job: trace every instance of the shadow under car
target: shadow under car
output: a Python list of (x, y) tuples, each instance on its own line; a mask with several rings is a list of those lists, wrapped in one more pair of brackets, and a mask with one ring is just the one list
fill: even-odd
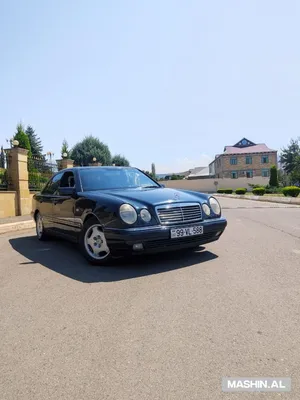
[(190, 267), (200, 263), (206, 262), (217, 258), (217, 255), (201, 247), (196, 250), (190, 249), (156, 254), (144, 256), (140, 255), (124, 258), (115, 259), (107, 266), (92, 266), (80, 255), (77, 245), (60, 239), (53, 239), (43, 242), (38, 241), (35, 236), (28, 236), (10, 239), (9, 242), (13, 249), (30, 261), (19, 263), (24, 266), (37, 263), (53, 271), (72, 279), (86, 283), (107, 282), (117, 281), (157, 274), (181, 268)]

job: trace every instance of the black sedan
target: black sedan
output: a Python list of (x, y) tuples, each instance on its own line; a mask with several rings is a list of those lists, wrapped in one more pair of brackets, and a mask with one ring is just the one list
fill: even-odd
[(166, 188), (155, 181), (138, 169), (129, 167), (77, 167), (60, 171), (53, 176), (42, 191), (34, 196), (33, 215), (36, 222), (36, 230), (38, 239), (43, 240), (52, 235), (63, 237), (78, 243), (83, 254), (91, 263), (99, 265), (107, 263), (111, 257), (129, 254), (137, 254), (173, 250), (190, 247), (196, 247), (203, 244), (218, 240), (226, 228), (227, 222), (221, 215), (221, 207), (215, 198), (206, 194), (185, 190), (177, 190)]

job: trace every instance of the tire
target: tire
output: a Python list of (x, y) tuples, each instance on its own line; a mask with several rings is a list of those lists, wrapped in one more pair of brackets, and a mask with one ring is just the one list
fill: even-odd
[(36, 223), (36, 233), (38, 240), (43, 241), (47, 240), (48, 239), (48, 235), (44, 227), (43, 219), (40, 213), (38, 212), (36, 215), (35, 219)]
[(103, 230), (102, 226), (97, 218), (90, 218), (84, 225), (80, 237), (80, 249), (83, 255), (92, 265), (96, 265), (101, 266), (109, 264), (112, 258)]

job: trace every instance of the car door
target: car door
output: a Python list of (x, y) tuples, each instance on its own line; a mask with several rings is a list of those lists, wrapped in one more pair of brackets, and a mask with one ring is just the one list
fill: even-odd
[(60, 185), (55, 194), (52, 200), (53, 204), (53, 213), (55, 221), (55, 229), (57, 233), (65, 236), (66, 235), (71, 238), (75, 238), (76, 234), (74, 223), (75, 200), (74, 196), (68, 195), (60, 194), (60, 188), (75, 188), (75, 179), (74, 175), (72, 171), (65, 171), (60, 181)]
[(36, 207), (39, 211), (43, 219), (45, 229), (52, 230), (54, 229), (53, 208), (53, 199), (57, 190), (59, 186), (61, 177), (62, 177), (63, 173), (58, 173), (52, 177), (43, 190), (40, 194), (36, 195)]

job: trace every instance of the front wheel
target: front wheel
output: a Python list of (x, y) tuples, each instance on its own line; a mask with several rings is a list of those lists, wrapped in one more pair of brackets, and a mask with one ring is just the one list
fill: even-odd
[(80, 245), (81, 251), (84, 256), (91, 264), (98, 265), (104, 265), (108, 263), (111, 259), (110, 249), (109, 248), (101, 225), (96, 218), (91, 218), (84, 224), (80, 239)]

